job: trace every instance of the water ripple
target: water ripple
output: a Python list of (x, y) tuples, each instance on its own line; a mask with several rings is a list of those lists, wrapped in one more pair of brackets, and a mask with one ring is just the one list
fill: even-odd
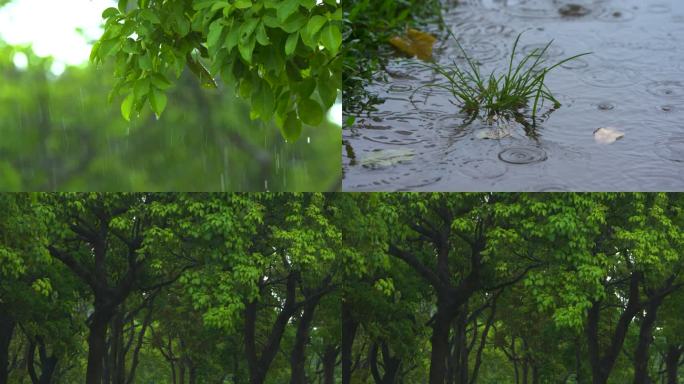
[(536, 147), (509, 147), (498, 154), (499, 159), (507, 163), (514, 164), (530, 164), (544, 161), (547, 159), (547, 155), (545, 151)]
[(655, 153), (659, 156), (663, 158), (671, 161), (680, 162), (684, 162), (684, 135), (677, 135), (664, 139), (660, 140), (655, 143)]

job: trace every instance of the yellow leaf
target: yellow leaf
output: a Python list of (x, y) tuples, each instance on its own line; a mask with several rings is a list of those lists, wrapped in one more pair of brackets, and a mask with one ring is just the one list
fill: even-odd
[(422, 60), (430, 60), (432, 57), (432, 52), (433, 46), (437, 39), (429, 33), (423, 32), (416, 29), (409, 28), (405, 36), (394, 36), (389, 40), (390, 44), (402, 52), (410, 56), (416, 56)]

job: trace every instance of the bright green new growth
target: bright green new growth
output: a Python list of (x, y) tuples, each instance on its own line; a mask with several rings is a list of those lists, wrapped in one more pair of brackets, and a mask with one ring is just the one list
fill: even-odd
[(536, 119), (537, 111), (543, 106), (544, 100), (553, 103), (553, 108), (559, 108), (560, 104), (545, 84), (546, 75), (552, 70), (565, 63), (590, 53), (579, 54), (560, 61), (550, 66), (546, 66), (547, 62), (544, 56), (553, 41), (549, 42), (542, 48), (537, 48), (529, 53), (514, 67), (513, 61), (516, 53), (518, 43), (522, 34), (521, 32), (516, 39), (511, 53), (507, 73), (496, 76), (493, 70), (488, 77), (482, 75), (478, 66), (457, 40), (457, 45), (463, 54), (468, 65), (467, 69), (462, 69), (454, 62), (453, 66), (448, 67), (433, 63), (425, 64), (446, 78), (449, 84), (428, 84), (424, 86), (442, 88), (446, 89), (459, 99), (462, 105), (462, 110), (467, 113), (471, 121), (478, 117), (481, 113), (488, 118), (519, 116), (518, 109), (527, 107), (532, 100), (532, 119)]
[(128, 5), (133, 1), (119, 0), (118, 8), (110, 7), (101, 14), (106, 21), (104, 34), (93, 47), (91, 57), (92, 62), (102, 62), (112, 57), (116, 60), (115, 76), (119, 81), (110, 96), (122, 95), (121, 113), (126, 120), (138, 114), (147, 103), (158, 117), (167, 106), (166, 90), (171, 87), (173, 78), (179, 78), (186, 65), (197, 77), (203, 87), (216, 88), (215, 78), (219, 78), (251, 105), (251, 118), (266, 121), (274, 119), (286, 139), (293, 140), (299, 136), (302, 124), (317, 125), (321, 123), (325, 111), (333, 105), (341, 88), (341, 62), (340, 58), (342, 6), (337, 0), (244, 0), (160, 1), (138, 0), (136, 6)]

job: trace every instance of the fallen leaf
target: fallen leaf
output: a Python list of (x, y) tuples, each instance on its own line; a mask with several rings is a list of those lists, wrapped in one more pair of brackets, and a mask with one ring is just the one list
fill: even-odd
[(393, 46), (402, 52), (410, 56), (415, 56), (422, 60), (430, 60), (432, 57), (433, 44), (438, 40), (432, 35), (428, 33), (420, 31), (416, 29), (409, 28), (405, 36), (394, 36), (389, 41)]
[(411, 149), (383, 149), (385, 150), (374, 151), (360, 161), (360, 165), (366, 168), (376, 169), (389, 167), (395, 165), (395, 164), (412, 160), (416, 153)]
[(595, 130), (593, 134), (596, 142), (600, 144), (610, 144), (615, 142), (615, 141), (624, 137), (624, 133), (615, 129), (611, 127), (603, 127)]

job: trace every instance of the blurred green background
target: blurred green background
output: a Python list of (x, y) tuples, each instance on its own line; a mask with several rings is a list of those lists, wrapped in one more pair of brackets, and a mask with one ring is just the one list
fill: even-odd
[[(341, 108), (333, 108), (340, 116), (330, 111), (320, 127), (305, 127), (300, 139), (294, 143), (286, 143), (275, 125), (250, 120), (248, 107), (244, 101), (235, 98), (231, 89), (208, 90), (199, 86), (196, 78), (186, 70), (170, 93), (168, 107), (158, 121), (147, 107), (140, 116), (129, 123), (122, 119), (118, 99), (109, 102), (107, 96), (114, 82), (112, 68), (106, 65), (99, 67), (85, 63), (76, 66), (63, 63), (50, 57), (37, 56), (29, 44), (10, 44), (3, 41), (0, 33), (0, 191), (32, 190), (147, 191), (253, 191), (257, 190), (286, 191), (327, 191), (340, 189), (341, 165), (340, 128)], [(50, 28), (45, 25), (33, 25), (34, 28)], [(65, 7), (65, 12), (74, 12)]]

